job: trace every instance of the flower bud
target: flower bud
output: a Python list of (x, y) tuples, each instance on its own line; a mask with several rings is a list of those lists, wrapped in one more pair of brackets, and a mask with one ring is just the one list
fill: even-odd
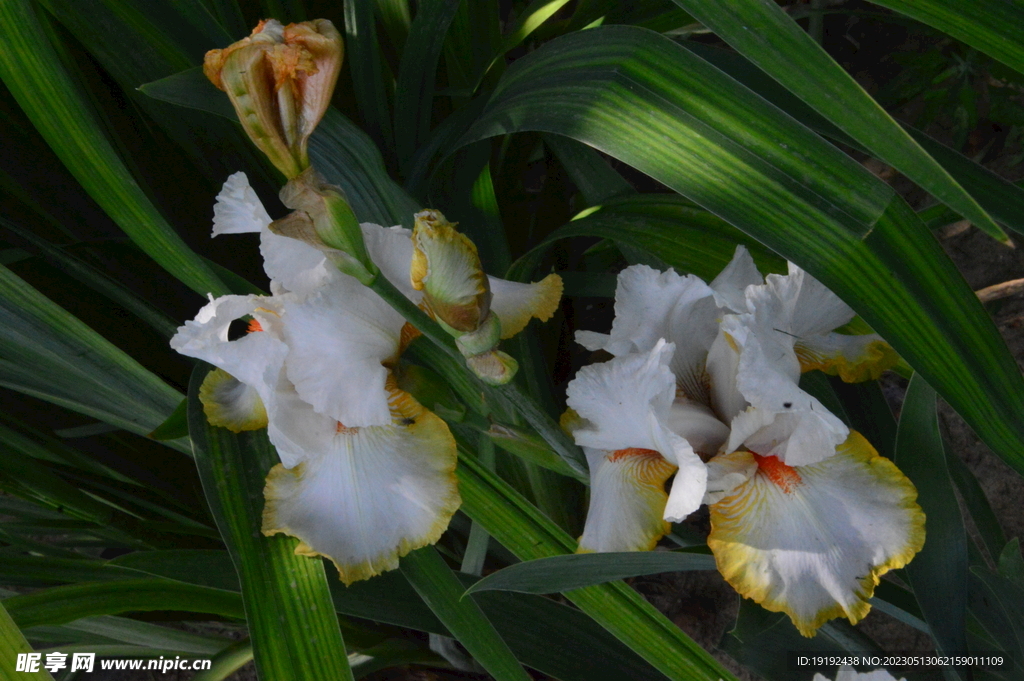
[(340, 35), (331, 22), (323, 19), (284, 26), (275, 19), (261, 21), (251, 35), (225, 48), (208, 51), (204, 61), (204, 72), (213, 84), (227, 93), (247, 134), (286, 177), (293, 178), (309, 166), (307, 141), (329, 105), (343, 57), (343, 43)]
[(410, 271), (411, 283), (415, 289), (424, 291), (424, 302), (429, 313), (455, 336), (476, 331), (490, 312), (491, 293), (488, 280), (483, 271), (475, 245), (464, 235), (456, 231), (440, 212), (435, 210), (425, 210), (416, 214), (413, 235), (414, 251)]

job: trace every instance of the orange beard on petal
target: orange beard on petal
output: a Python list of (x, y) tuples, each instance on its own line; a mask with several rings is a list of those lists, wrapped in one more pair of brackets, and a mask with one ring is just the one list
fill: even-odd
[(785, 493), (791, 493), (794, 489), (802, 484), (802, 478), (794, 467), (789, 466), (779, 460), (777, 456), (762, 456), (752, 452), (753, 457), (758, 465), (758, 473), (765, 476)]

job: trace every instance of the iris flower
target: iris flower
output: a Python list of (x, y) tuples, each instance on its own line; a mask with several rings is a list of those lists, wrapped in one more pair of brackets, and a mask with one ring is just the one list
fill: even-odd
[[(170, 342), (175, 350), (218, 366), (203, 385), (201, 395), (210, 423), (237, 431), (265, 427), (282, 460), (267, 476), (263, 534), (284, 533), (301, 539), (297, 554), (329, 556), (346, 585), (396, 567), (400, 556), (438, 540), (460, 503), (455, 474), (456, 444), (445, 423), (398, 387), (392, 373), (402, 348), (405, 320), (375, 293), (354, 278), (335, 269), (325, 255), (308, 244), (272, 233), (270, 218), (242, 172), (230, 176), (216, 202), (213, 234), (259, 232), (265, 269), (271, 280), (271, 296), (225, 296), (212, 300)], [(416, 303), (420, 299), (409, 278), (413, 247), (409, 230), (362, 224), (367, 251), (386, 278)], [(533, 316), (550, 317), (560, 294), (560, 282), (551, 302), (551, 284), (496, 283), (494, 309), (507, 312), (510, 330), (519, 331)], [(249, 317), (249, 333), (238, 340), (228, 339), (231, 321)]]
[[(873, 377), (896, 362), (896, 354), (877, 336), (842, 336), (832, 331), (852, 319), (853, 311), (817, 281), (792, 264), (788, 276), (760, 277), (748, 253), (740, 246), (728, 267), (709, 285), (697, 278), (635, 265), (619, 274), (612, 333), (579, 332), (576, 339), (588, 349), (609, 351), (614, 359), (582, 368), (568, 388), (569, 427), (587, 455), (591, 470), (591, 502), (580, 551), (648, 550), (677, 522), (705, 503), (710, 504), (712, 530), (707, 542), (725, 579), (738, 591), (770, 610), (786, 612), (803, 635), (810, 636), (826, 620), (844, 614), (854, 623), (869, 611), (868, 601), (881, 573), (905, 565), (923, 544), (923, 518), (913, 486), (898, 470), (797, 384), (802, 370), (831, 369), (845, 378)], [(663, 487), (674, 473), (669, 494)]]

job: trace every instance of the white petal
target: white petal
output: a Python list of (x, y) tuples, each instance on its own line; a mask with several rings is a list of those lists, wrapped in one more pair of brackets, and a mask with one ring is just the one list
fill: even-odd
[(500, 318), (503, 339), (510, 338), (520, 332), (534, 316), (541, 321), (548, 321), (558, 308), (561, 299), (563, 287), (561, 278), (555, 274), (550, 274), (539, 282), (529, 283), (514, 282), (487, 276), (492, 296), (490, 310)]
[(794, 264), (789, 262), (789, 272), (788, 276), (770, 275), (766, 278), (767, 286), (786, 308), (789, 319), (786, 330), (798, 338), (827, 333), (849, 322), (854, 317), (854, 311), (837, 296), (817, 280)]
[(747, 249), (741, 245), (737, 245), (732, 260), (712, 282), (710, 286), (720, 307), (735, 313), (747, 312), (747, 307), (744, 293), (747, 286), (764, 284), (764, 281)]
[(350, 427), (384, 425), (390, 422), (385, 379), (387, 372), (382, 363), (396, 358), (404, 318), (375, 294), (353, 278), (346, 276), (296, 302), (289, 304), (283, 317), (285, 338), (288, 344), (287, 375), (301, 398), (312, 405), (317, 411)]
[(743, 484), (757, 472), (758, 466), (752, 454), (741, 452), (730, 455), (716, 456), (706, 463), (708, 479), (703, 504), (714, 504), (733, 494), (736, 488)]
[(846, 382), (859, 382), (869, 380), (877, 380), (884, 371), (896, 365), (899, 360), (898, 354), (877, 334), (853, 335), (844, 335), (836, 333), (806, 337), (797, 342), (795, 349), (802, 371), (820, 370), (831, 375), (838, 375)]
[(271, 219), (255, 192), (251, 187), (244, 172), (237, 172), (228, 177), (216, 199), (214, 207), (214, 217), (212, 235), (260, 232), (270, 224)]
[[(170, 341), (171, 347), (182, 354), (204, 360), (226, 371), (233, 377), (256, 390), (268, 411), (272, 408), (273, 394), (288, 349), (280, 337), (278, 317), (282, 302), (278, 299), (251, 295), (247, 296), (223, 296), (212, 301), (201, 309), (194, 320), (186, 322)], [(230, 322), (250, 314), (260, 323), (264, 331), (251, 333), (234, 341), (227, 340)]]
[(399, 226), (385, 227), (370, 223), (360, 224), (362, 230), (367, 251), (384, 276), (408, 298), (418, 304), (422, 298), (422, 291), (415, 290), (412, 286), (410, 278), (410, 268), (413, 252), (412, 231)]
[[(835, 455), (811, 466), (788, 467), (773, 457), (757, 458), (758, 472), (730, 496), (710, 506), (712, 529), (708, 541), (723, 577), (743, 596), (754, 600), (770, 611), (787, 613), (802, 634), (809, 637), (828, 619), (844, 615), (854, 624), (870, 611), (869, 599), (882, 573), (905, 566), (924, 543), (924, 516), (916, 502), (916, 489), (891, 462), (877, 454), (860, 434), (853, 433)], [(750, 457), (746, 452), (736, 452), (726, 457)]]
[(692, 450), (688, 454), (677, 451), (676, 460), (679, 468), (673, 481), (664, 513), (664, 519), (671, 522), (682, 522), (685, 518), (698, 509), (701, 504), (706, 491), (708, 471), (706, 466)]
[(275, 234), (268, 227), (261, 231), (260, 252), (264, 259), (264, 269), (273, 285), (298, 294), (304, 294), (314, 291), (343, 276), (325, 257), (322, 253), (312, 246), (299, 240)]
[(577, 443), (583, 446), (612, 451), (631, 448), (652, 449), (673, 460), (666, 450), (665, 433), (671, 434), (663, 424), (667, 418), (675, 392), (675, 380), (667, 366), (673, 350), (673, 345), (661, 341), (649, 352), (618, 357), (607, 362), (583, 367), (569, 385), (567, 391), (567, 405), (588, 422), (588, 426), (575, 430), (574, 435)]
[(728, 317), (723, 320), (722, 329), (740, 348), (736, 382), (738, 390), (751, 406), (733, 419), (727, 451), (733, 451), (744, 442), (753, 451), (763, 455), (775, 455), (790, 465), (804, 465), (827, 458), (848, 435), (849, 429), (815, 398), (798, 387), (800, 368), (792, 343), (792, 337), (779, 331), (770, 318), (771, 307), (760, 306), (755, 313)]
[(627, 449), (614, 452), (585, 448), (590, 469), (590, 503), (584, 531), (581, 537), (578, 552), (644, 551), (653, 549), (659, 539), (671, 530), (670, 525), (662, 519), (667, 497), (664, 487), (666, 481), (677, 468), (654, 451), (641, 449)]
[(263, 531), (267, 535), (282, 532), (303, 540), (295, 552), (301, 555), (325, 555), (337, 565), (342, 581), (348, 584), (397, 567), (400, 555), (437, 541), (460, 503), (455, 475), (456, 445), (445, 423), (402, 391), (391, 390), (392, 421), (387, 425), (356, 429), (339, 429), (323, 438), (312, 455), (293, 468), (275, 467), (267, 478)]
[(255, 388), (243, 383), (223, 370), (218, 368), (208, 374), (199, 389), (199, 397), (208, 421), (212, 425), (226, 428), (234, 432), (262, 429), (268, 426), (268, 416), (264, 405)]
[(721, 328), (708, 353), (706, 367), (710, 389), (710, 403), (719, 418), (728, 423), (749, 405), (737, 387), (737, 377), (740, 359), (740, 349), (737, 343), (724, 329)]
[(711, 409), (700, 403), (683, 398), (677, 397), (670, 409), (666, 424), (670, 430), (685, 439), (695, 452), (708, 457), (716, 455), (729, 436), (729, 428), (712, 413)]

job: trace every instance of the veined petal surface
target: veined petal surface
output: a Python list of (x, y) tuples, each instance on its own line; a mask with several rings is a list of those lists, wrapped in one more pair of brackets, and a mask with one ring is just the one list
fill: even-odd
[(286, 366), (287, 375), (301, 398), (312, 405), (316, 411), (339, 421), (348, 428), (390, 424), (391, 416), (385, 384), (387, 372), (382, 363), (396, 360), (404, 318), (373, 292), (352, 277), (344, 276), (308, 295), (289, 303), (284, 312), (284, 338), (288, 346)]
[(830, 333), (823, 335), (811, 336), (796, 342), (795, 349), (802, 371), (819, 370), (831, 375), (838, 375), (845, 382), (859, 382), (878, 379), (883, 372), (895, 366), (899, 360), (898, 354), (878, 334), (848, 335)]
[(675, 344), (675, 352), (670, 366), (680, 386), (690, 399), (707, 401), (707, 389), (704, 374), (705, 358), (717, 332), (719, 310), (712, 291), (705, 282), (693, 275), (682, 276), (671, 270), (660, 272), (642, 264), (626, 268), (618, 274), (615, 305), (615, 316), (610, 335), (584, 331), (577, 332), (576, 341), (590, 350), (603, 349), (616, 356), (648, 352), (662, 339)]
[(338, 427), (322, 439), (315, 453), (291, 469), (279, 464), (269, 474), (265, 491), (264, 534), (286, 533), (303, 541), (295, 551), (301, 555), (324, 555), (333, 561), (346, 585), (398, 567), (398, 559), (412, 550), (437, 542), (460, 503), (454, 471), (457, 457), (456, 444), (445, 423), (391, 383), (389, 387), (390, 424), (357, 429)]
[(589, 510), (577, 553), (594, 552), (645, 551), (653, 549), (660, 538), (671, 530), (671, 525), (662, 518), (668, 496), (665, 491), (665, 481), (676, 471), (676, 467), (664, 459), (658, 452), (647, 449), (624, 449), (614, 452), (585, 448), (590, 470), (591, 485)]
[(501, 338), (506, 339), (514, 336), (524, 329), (531, 319), (535, 317), (542, 322), (547, 321), (558, 308), (564, 287), (561, 278), (556, 274), (550, 274), (539, 282), (525, 283), (515, 282), (488, 276), (488, 280), (492, 296), (490, 310), (501, 320)]
[[(759, 471), (730, 496), (710, 506), (712, 529), (708, 542), (723, 577), (740, 593), (771, 611), (787, 613), (803, 636), (811, 636), (827, 620), (844, 615), (854, 624), (870, 611), (868, 600), (883, 573), (906, 565), (924, 544), (924, 515), (916, 502), (917, 492), (908, 479), (888, 460), (880, 456), (861, 435), (853, 431), (835, 455), (813, 465), (790, 467), (773, 457), (755, 457)], [(736, 451), (724, 457), (746, 459), (751, 454)]]

